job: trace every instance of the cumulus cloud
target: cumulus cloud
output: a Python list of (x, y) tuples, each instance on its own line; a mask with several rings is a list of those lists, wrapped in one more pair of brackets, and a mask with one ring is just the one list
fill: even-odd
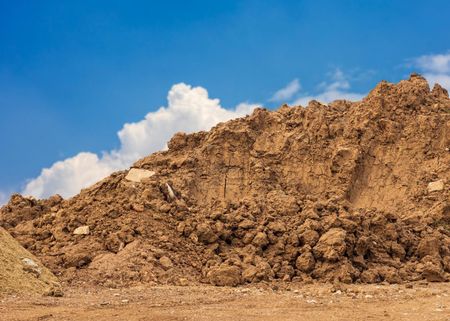
[(0, 206), (1, 206), (7, 203), (8, 199), (8, 198), (7, 194), (0, 191)]
[(118, 163), (122, 161), (117, 154), (117, 158), (107, 154), (100, 158), (96, 154), (88, 152), (81, 152), (75, 156), (55, 163), (49, 168), (44, 168), (38, 177), (29, 181), (22, 193), (26, 195), (31, 195), (39, 198), (46, 197), (55, 194), (59, 194), (65, 197), (71, 196), (77, 193), (83, 188), (88, 186), (105, 177), (113, 171), (119, 169)]
[(444, 54), (436, 54), (424, 55), (417, 58), (413, 59), (411, 65), (417, 68), (430, 83), (432, 85), (438, 83), (444, 87), (448, 90), (450, 90), (450, 52)]
[(193, 87), (182, 82), (171, 87), (167, 97), (168, 103), (166, 107), (161, 107), (156, 111), (148, 113), (143, 120), (133, 123), (126, 123), (118, 133), (121, 148), (104, 153), (100, 156), (90, 152), (82, 152), (75, 156), (55, 163), (51, 166), (42, 170), (39, 176), (28, 181), (22, 193), (40, 198), (47, 197), (57, 193), (65, 197), (73, 196), (83, 188), (87, 187), (115, 171), (129, 167), (136, 160), (153, 152), (164, 149), (168, 141), (174, 133), (181, 131), (189, 133), (194, 131), (207, 130), (218, 123), (224, 121), (249, 114), (257, 105), (243, 102), (232, 109), (227, 109), (221, 106), (219, 99), (209, 98), (207, 90), (201, 87)]
[(340, 69), (336, 69), (333, 73), (330, 74), (330, 81), (323, 82), (318, 86), (319, 92), (313, 95), (302, 95), (296, 99), (292, 104), (306, 106), (310, 100), (316, 100), (324, 103), (328, 103), (335, 100), (339, 99), (343, 99), (353, 101), (361, 100), (364, 96), (364, 94), (356, 93), (350, 90), (351, 86), (346, 76)]
[(415, 59), (416, 65), (422, 69), (428, 72), (437, 73), (450, 73), (450, 53), (445, 54), (425, 55), (419, 57)]
[(291, 99), (294, 95), (298, 93), (301, 88), (301, 85), (298, 79), (294, 79), (283, 88), (275, 92), (275, 93), (269, 100), (269, 101), (276, 102), (286, 102), (286, 101)]

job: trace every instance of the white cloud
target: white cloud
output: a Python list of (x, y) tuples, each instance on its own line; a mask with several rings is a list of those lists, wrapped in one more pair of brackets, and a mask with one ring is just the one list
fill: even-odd
[(233, 109), (226, 109), (221, 106), (219, 99), (209, 99), (207, 90), (201, 87), (192, 87), (183, 83), (173, 85), (168, 94), (168, 107), (160, 107), (157, 111), (148, 113), (143, 120), (135, 123), (126, 123), (118, 133), (120, 144), (120, 149), (103, 153), (100, 157), (94, 153), (82, 152), (75, 156), (55, 163), (49, 168), (43, 169), (40, 175), (28, 182), (22, 193), (40, 198), (47, 197), (57, 193), (65, 197), (73, 196), (83, 188), (89, 186), (117, 170), (127, 168), (136, 160), (151, 153), (165, 148), (167, 141), (178, 131), (191, 132), (208, 129), (220, 122), (249, 114), (256, 106), (255, 104), (241, 103)]
[(361, 100), (364, 96), (364, 94), (356, 93), (350, 91), (351, 86), (346, 76), (340, 69), (336, 69), (331, 75), (331, 81), (321, 83), (318, 87), (320, 92), (314, 95), (303, 95), (297, 98), (292, 104), (306, 106), (310, 100), (316, 100), (324, 103), (328, 103), (335, 100), (339, 99), (343, 99), (353, 101)]
[(445, 54), (425, 55), (421, 56), (412, 60), (412, 66), (417, 67), (423, 75), (429, 82), (432, 87), (436, 82), (450, 91), (450, 52), (449, 52)]
[(298, 93), (301, 88), (301, 87), (300, 83), (298, 79), (294, 79), (288, 84), (283, 88), (277, 91), (269, 100), (269, 101), (276, 102), (286, 102), (286, 101), (291, 99), (296, 93)]
[(81, 152), (75, 156), (55, 163), (49, 168), (44, 168), (38, 177), (29, 181), (22, 193), (26, 195), (31, 195), (39, 198), (46, 197), (57, 193), (66, 197), (71, 196), (77, 193), (83, 188), (88, 186), (105, 177), (113, 171), (120, 168), (114, 161), (121, 162), (121, 159), (112, 159), (110, 154), (106, 154), (100, 159), (96, 154), (88, 152)]
[(9, 198), (9, 196), (7, 194), (0, 191), (0, 206), (1, 206), (7, 203)]
[(416, 66), (427, 72), (434, 73), (450, 73), (450, 53), (445, 54), (425, 55), (419, 57), (414, 60)]

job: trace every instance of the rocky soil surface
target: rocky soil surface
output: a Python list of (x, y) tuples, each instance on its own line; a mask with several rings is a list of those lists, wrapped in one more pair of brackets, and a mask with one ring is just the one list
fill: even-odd
[(252, 115), (217, 125), (208, 132), (175, 135), (168, 144), (169, 150), (156, 153), (136, 162), (130, 170), (115, 173), (70, 199), (64, 200), (57, 195), (43, 201), (16, 195), (0, 211), (0, 224), (65, 282), (71, 285), (100, 285), (110, 287), (165, 284), (188, 285), (203, 283), (234, 286), (262, 282), (399, 283), (423, 280), (444, 282), (450, 280), (450, 103), (447, 91), (436, 84), (431, 91), (425, 79), (413, 74), (409, 79), (395, 84), (381, 82), (360, 102), (336, 101), (325, 106), (313, 100), (307, 107), (286, 105), (275, 111), (256, 109)]
[(148, 288), (142, 286), (117, 289), (81, 288), (68, 290), (63, 298), (43, 297), (16, 297), (0, 298), (0, 320), (5, 321), (82, 321), (90, 320), (103, 321), (118, 320), (137, 321), (224, 320), (298, 320), (313, 321), (317, 320), (356, 321), (378, 320), (413, 321), (450, 321), (450, 291), (446, 283), (428, 283), (424, 281), (405, 285), (334, 285), (328, 284), (296, 285), (283, 282), (279, 285), (260, 283), (253, 285), (235, 288), (204, 286), (156, 286)]

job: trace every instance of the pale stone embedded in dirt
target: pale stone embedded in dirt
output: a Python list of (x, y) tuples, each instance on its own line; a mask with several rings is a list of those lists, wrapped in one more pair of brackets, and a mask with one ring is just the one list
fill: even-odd
[(155, 173), (156, 172), (144, 169), (135, 168), (131, 168), (125, 178), (126, 179), (133, 182), (140, 182), (144, 179), (152, 177)]
[(159, 260), (160, 263), (163, 268), (167, 270), (173, 267), (173, 263), (171, 259), (166, 256), (162, 256)]
[(171, 184), (166, 183), (166, 185), (168, 192), (169, 197), (171, 200), (175, 200), (176, 198), (176, 196), (171, 186), (169, 185)]
[(39, 277), (41, 274), (41, 270), (38, 264), (33, 260), (29, 258), (24, 258), (22, 259), (23, 267), (24, 271), (29, 272), (33, 274), (37, 277)]
[(145, 208), (143, 204), (138, 204), (134, 203), (136, 204), (132, 204), (132, 209), (136, 211), (137, 212), (142, 212), (146, 209)]
[(189, 281), (185, 278), (179, 278), (178, 283), (178, 285), (183, 286), (187, 286), (189, 285)]
[(444, 188), (444, 182), (442, 179), (437, 181), (431, 182), (429, 183), (427, 187), (428, 191), (429, 192), (442, 191)]
[(88, 225), (87, 227), (85, 224), (85, 226), (81, 226), (76, 228), (73, 232), (74, 235), (88, 235), (90, 233), (90, 229)]

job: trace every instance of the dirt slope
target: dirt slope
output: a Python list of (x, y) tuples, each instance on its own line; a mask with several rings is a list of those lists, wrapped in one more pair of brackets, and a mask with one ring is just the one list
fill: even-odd
[(27, 251), (2, 228), (0, 228), (0, 295), (7, 294), (15, 294), (22, 293), (29, 294), (33, 293), (53, 295), (61, 293), (59, 289), (60, 285), (56, 277), (37, 260), (36, 257)]
[(277, 112), (257, 108), (252, 115), (217, 125), (208, 132), (175, 135), (169, 143), (169, 150), (153, 154), (137, 162), (131, 170), (116, 173), (68, 200), (55, 196), (47, 200), (34, 200), (15, 195), (0, 212), (0, 224), (65, 280), (73, 283), (90, 282), (113, 286), (147, 283), (181, 284), (203, 282), (219, 285), (232, 285), (275, 279), (290, 281), (330, 281), (375, 283), (385, 281), (392, 283), (425, 279), (432, 281), (448, 281), (450, 273), (450, 102), (447, 92), (437, 84), (432, 91), (423, 77), (414, 74), (409, 79), (396, 84), (381, 82), (360, 102), (335, 101), (328, 106), (312, 101), (306, 108), (282, 106)]

